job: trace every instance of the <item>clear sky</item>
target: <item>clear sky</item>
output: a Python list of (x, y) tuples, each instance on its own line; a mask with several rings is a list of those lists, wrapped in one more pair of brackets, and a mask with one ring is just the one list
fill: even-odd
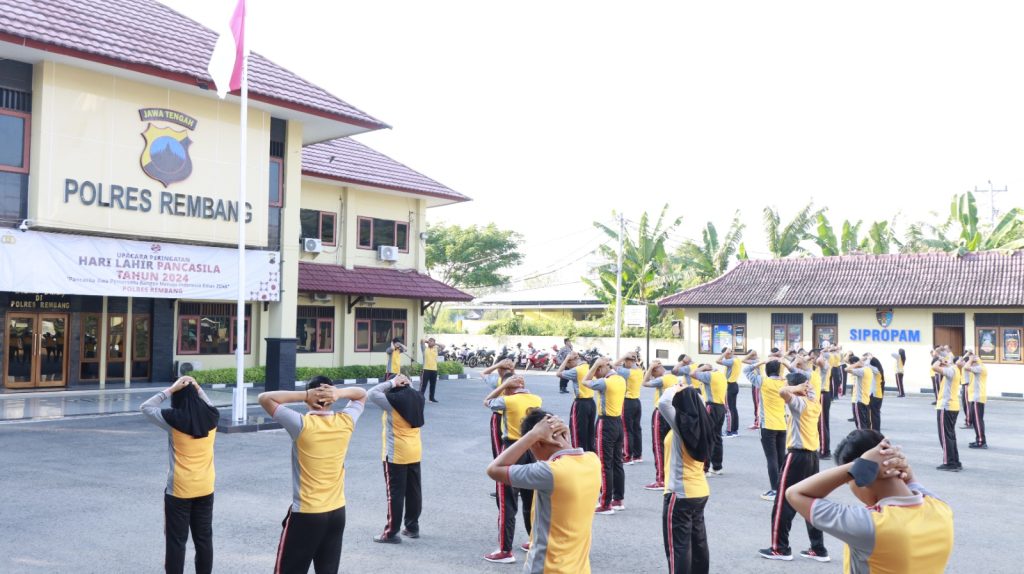
[[(617, 209), (634, 219), (667, 203), (684, 219), (674, 238), (696, 237), (708, 219), (723, 227), (739, 208), (747, 225), (746, 242), (753, 256), (764, 252), (761, 209), (771, 204), (790, 214), (810, 199), (829, 208), (831, 219), (897, 219), (901, 227), (936, 210), (946, 213), (950, 196), (978, 186), (1010, 189), (997, 198), (1002, 209), (1022, 204), (1024, 153), (1023, 5), (1019, 2), (873, 1), (842, 3), (811, 1), (668, 2), (417, 0), (249, 0), (251, 48), (395, 127), (356, 138), (474, 199), (471, 203), (431, 210), (430, 220), (464, 224), (494, 222), (524, 233), (527, 264), (515, 273), (519, 278), (578, 260), (600, 236), (591, 225)], [(163, 0), (168, 5), (212, 27), (234, 0)], [(988, 214), (987, 193), (979, 201)]]

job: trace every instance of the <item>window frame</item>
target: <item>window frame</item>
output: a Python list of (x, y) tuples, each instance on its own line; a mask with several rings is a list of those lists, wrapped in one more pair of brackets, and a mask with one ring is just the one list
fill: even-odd
[[(1024, 364), (1024, 353), (1021, 352), (1020, 345), (1021, 340), (1024, 333), (1024, 326), (985, 325), (985, 326), (975, 326), (975, 349), (982, 361), (988, 364), (996, 364), (1019, 365)], [(996, 338), (995, 342), (995, 358), (989, 358), (981, 357), (980, 339), (981, 331), (995, 331)], [(1018, 355), (1022, 355), (1017, 359), (1007, 359), (1005, 355), (1005, 340), (1007, 330), (1012, 331), (1016, 331), (1018, 342)]]
[[(773, 323), (771, 326), (771, 338), (772, 346), (780, 349), (780, 352), (787, 353), (791, 350), (797, 350), (803, 347), (803, 327), (802, 323)], [(796, 327), (799, 329), (800, 337), (800, 341), (795, 348), (790, 349), (790, 343), (789, 336), (791, 327)], [(784, 332), (783, 341), (783, 346), (779, 347), (776, 345), (775, 332), (777, 328), (782, 328)]]
[[(327, 246), (338, 246), (337, 221), (337, 213), (329, 211), (319, 211), (319, 219), (318, 232), (322, 245)], [(333, 242), (325, 242), (323, 238), (324, 222), (325, 216), (329, 216), (332, 221), (331, 226), (332, 230)]]
[[(410, 237), (411, 227), (409, 221), (393, 220), (381, 218), (375, 218), (367, 216), (357, 216), (356, 236), (356, 244), (358, 249), (374, 251), (384, 244), (375, 245), (376, 220), (392, 223), (392, 240), (389, 246), (396, 247), (400, 253), (410, 254), (411, 239)], [(361, 243), (361, 227), (363, 221), (369, 221), (369, 244)], [(400, 225), (405, 227), (406, 240), (404, 248), (398, 243), (398, 229)]]
[[(235, 342), (237, 334), (237, 316), (232, 316), (230, 322), (229, 346), (228, 347), (229, 351), (228, 355), (235, 355), (236, 344)], [(251, 354), (251, 330), (252, 322), (250, 316), (245, 316), (245, 335), (246, 339), (245, 344), (245, 348), (243, 354), (247, 355)], [(220, 356), (224, 354), (216, 354)]]
[(284, 198), (283, 159), (271, 156), (269, 159), (270, 163), (274, 163), (278, 164), (278, 184), (279, 196), (277, 202), (272, 201), (268, 196), (268, 207), (283, 207)]
[[(396, 247), (398, 247), (400, 253), (410, 253), (409, 223), (406, 221), (396, 221), (394, 223), (394, 242)], [(405, 227), (405, 235), (406, 239), (404, 250), (398, 243), (398, 229), (400, 225)]]
[[(356, 237), (357, 249), (373, 250), (373, 229), (374, 225), (373, 218), (363, 216), (359, 216), (357, 219)], [(361, 238), (361, 227), (363, 221), (369, 221), (369, 245), (362, 243)]]
[[(744, 339), (744, 349), (734, 348), (734, 352), (745, 353), (748, 345), (749, 338), (747, 334), (747, 324), (735, 322), (719, 322), (709, 323), (699, 322), (698, 341), (698, 354), (711, 355), (716, 355), (721, 354), (721, 346), (717, 352), (715, 350), (715, 327), (729, 326), (731, 335), (729, 348), (733, 348), (735, 344), (737, 328), (743, 331)], [(709, 347), (704, 345), (705, 339), (703, 335), (706, 330), (708, 334)]]
[(31, 118), (31, 114), (14, 110), (6, 109), (0, 109), (0, 115), (22, 118), (25, 121), (24, 126), (23, 139), (22, 143), (23, 147), (22, 167), (11, 166), (4, 164), (0, 164), (0, 172), (23, 174), (29, 174), (30, 168)]
[[(354, 342), (355, 352), (372, 352), (372, 319), (358, 319), (355, 321)], [(364, 325), (367, 332), (367, 342), (365, 348), (361, 348), (359, 345), (359, 331), (361, 325)]]
[[(334, 351), (336, 334), (334, 318), (315, 318), (315, 334), (317, 342), (317, 348), (316, 353), (333, 353)], [(330, 324), (331, 333), (330, 348), (322, 348), (321, 345), (321, 324), (323, 323)]]
[[(179, 315), (177, 320), (178, 336), (177, 355), (200, 355), (201, 346), (199, 340), (200, 334), (199, 330), (201, 322), (201, 315)], [(182, 327), (182, 323), (187, 320), (194, 320), (196, 325), (196, 341), (194, 350), (188, 350), (183, 347), (183, 335), (187, 332)]]

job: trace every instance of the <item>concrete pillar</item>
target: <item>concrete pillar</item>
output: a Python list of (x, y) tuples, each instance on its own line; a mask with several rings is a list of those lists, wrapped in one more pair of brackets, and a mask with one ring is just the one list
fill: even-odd
[(102, 302), (100, 325), (100, 335), (97, 347), (97, 351), (99, 354), (99, 386), (101, 389), (105, 388), (107, 367), (108, 346), (108, 297), (103, 295)]
[(127, 299), (127, 305), (124, 330), (125, 331), (123, 355), (125, 359), (124, 384), (126, 388), (130, 388), (132, 370), (133, 348), (134, 329), (133, 320), (133, 297), (128, 296)]

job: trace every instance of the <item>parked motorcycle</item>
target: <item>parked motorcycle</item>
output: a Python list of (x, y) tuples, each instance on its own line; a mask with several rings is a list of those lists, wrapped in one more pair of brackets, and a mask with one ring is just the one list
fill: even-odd
[(480, 366), (491, 366), (494, 362), (495, 353), (493, 350), (489, 350), (484, 347), (480, 347), (472, 354), (468, 360), (467, 366), (474, 368)]
[(546, 370), (550, 369), (553, 359), (553, 355), (547, 351), (535, 349), (532, 353), (526, 356), (525, 364), (525, 369), (528, 370), (532, 368), (540, 370)]
[(473, 352), (472, 348), (467, 344), (463, 344), (461, 347), (457, 348), (455, 352), (456, 360), (465, 366), (468, 366), (469, 358), (472, 356)]
[(580, 357), (585, 361), (592, 367), (597, 360), (603, 356), (601, 352), (595, 347), (590, 348), (592, 349), (587, 350), (580, 354)]

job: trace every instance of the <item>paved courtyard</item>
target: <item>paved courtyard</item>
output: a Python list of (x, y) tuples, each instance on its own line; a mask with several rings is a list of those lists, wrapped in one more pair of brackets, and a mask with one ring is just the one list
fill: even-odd
[[(166, 441), (162, 432), (135, 415), (57, 420), (0, 425), (0, 488), (0, 572), (144, 573), (161, 571), (163, 547), (162, 489), (166, 470)], [(484, 469), (490, 457), (486, 433), (489, 414), (480, 403), (487, 390), (481, 380), (441, 381), (436, 404), (429, 404), (424, 432), (424, 511), (421, 523), (423, 538), (394, 546), (379, 546), (370, 540), (384, 525), (385, 499), (381, 467), (379, 409), (370, 405), (357, 427), (347, 458), (347, 524), (342, 562), (343, 572), (518, 573), (523, 565), (492, 565), (479, 558), (497, 546), (496, 511)], [(990, 401), (987, 418), (991, 449), (980, 453), (966, 448), (968, 431), (957, 430), (965, 472), (951, 475), (934, 470), (940, 456), (930, 401), (925, 397), (885, 398), (882, 430), (906, 449), (921, 481), (950, 502), (956, 514), (956, 541), (949, 572), (1019, 572), (1024, 462), (1022, 402)], [(216, 451), (215, 573), (271, 573), (280, 527), (290, 499), (289, 439), (283, 431), (218, 436)], [(771, 563), (755, 556), (756, 550), (768, 544), (770, 504), (757, 498), (768, 484), (759, 442), (754, 431), (743, 431), (741, 438), (726, 440), (725, 476), (710, 478), (712, 494), (706, 511), (713, 572), (841, 572), (841, 543), (827, 536), (826, 544), (837, 560), (825, 565), (811, 562)], [(594, 518), (593, 572), (642, 574), (665, 571), (660, 529), (661, 495), (641, 489), (654, 475), (649, 456), (642, 465), (627, 466), (626, 512)], [(531, 376), (527, 385), (543, 397), (547, 408), (567, 416), (570, 396), (559, 394), (553, 376)], [(845, 401), (832, 414), (833, 427), (839, 437), (850, 429)], [(796, 550), (806, 547), (806, 533), (798, 518), (791, 538)], [(750, 418), (749, 392), (742, 392), (740, 407), (745, 428)], [(644, 394), (644, 418), (650, 415), (651, 396)], [(645, 452), (651, 447), (645, 424)], [(526, 540), (521, 524), (516, 537)], [(846, 491), (838, 498), (852, 500)]]

